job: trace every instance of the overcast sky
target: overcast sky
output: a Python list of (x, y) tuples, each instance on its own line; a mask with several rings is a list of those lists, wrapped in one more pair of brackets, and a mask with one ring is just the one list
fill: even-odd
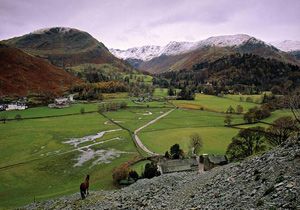
[(58, 26), (73, 27), (88, 32), (108, 47), (124, 49), (131, 47), (151, 44), (156, 45), (163, 45), (171, 41), (196, 41), (217, 35), (245, 33), (269, 42), (283, 40), (300, 40), (300, 0), (185, 0), (0, 0), (0, 40), (25, 34), (41, 28)]

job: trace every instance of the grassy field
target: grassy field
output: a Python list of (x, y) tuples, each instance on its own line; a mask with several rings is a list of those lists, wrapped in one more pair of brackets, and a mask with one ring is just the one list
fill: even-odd
[[(183, 100), (176, 100), (172, 101), (173, 103), (179, 107), (184, 108), (197, 109), (201, 109), (201, 108), (205, 110), (219, 112), (226, 112), (226, 111), (230, 105), (231, 106), (235, 109), (236, 109), (237, 105), (241, 105), (243, 108), (245, 113), (248, 109), (253, 107), (255, 106), (259, 106), (259, 104), (251, 103), (252, 102), (239, 101), (237, 98), (241, 96), (233, 95), (227, 95), (223, 97), (213, 96), (212, 95), (196, 94), (195, 100), (191, 101)], [(256, 96), (252, 96), (253, 98), (257, 97), (261, 97), (254, 95)]]
[[(33, 201), (46, 199), (76, 192), (85, 175), (89, 173), (91, 177), (91, 190), (104, 189), (113, 189), (112, 176), (112, 169), (121, 164), (138, 156), (140, 151), (136, 148), (128, 131), (123, 129), (107, 133), (95, 140), (82, 142), (77, 147), (64, 143), (72, 138), (79, 138), (90, 135), (94, 135), (102, 131), (121, 129), (117, 125), (113, 124), (97, 112), (91, 113), (79, 114), (82, 107), (87, 111), (97, 111), (98, 103), (80, 103), (64, 109), (51, 109), (47, 107), (40, 107), (19, 111), (0, 112), (0, 115), (5, 115), (9, 118), (14, 118), (16, 114), (20, 114), (23, 118), (34, 117), (53, 116), (67, 114), (74, 114), (76, 115), (36, 119), (30, 119), (18, 121), (9, 121), (5, 124), (0, 123), (0, 208), (10, 208), (24, 205)], [(149, 149), (162, 154), (177, 142), (187, 154), (189, 147), (189, 136), (194, 133), (199, 133), (203, 139), (204, 145), (201, 153), (218, 154), (224, 154), (232, 137), (238, 133), (238, 129), (229, 128), (224, 126), (225, 111), (230, 105), (235, 108), (240, 103), (245, 110), (258, 104), (246, 102), (240, 102), (238, 96), (232, 96), (220, 97), (197, 94), (196, 101), (172, 101), (180, 107), (186, 108), (190, 106), (195, 109), (177, 109), (167, 116), (142, 130), (139, 134), (140, 139)], [(143, 125), (161, 115), (172, 108), (169, 103), (156, 101), (145, 103), (134, 103), (127, 93), (117, 93), (113, 94), (104, 94), (104, 102), (119, 101), (125, 101), (129, 108), (111, 112), (104, 113), (110, 118), (132, 132)], [(110, 158), (107, 163), (95, 163), (100, 156), (95, 155), (89, 159), (91, 151), (113, 151), (121, 152)], [(271, 122), (279, 117), (291, 115), (290, 110), (279, 110), (263, 121)], [(147, 161), (143, 161), (130, 167), (141, 174)], [(167, 89), (156, 89), (154, 95), (164, 97), (167, 93)], [(232, 115), (234, 123), (243, 123), (242, 115)], [(87, 150), (84, 146), (88, 146), (92, 150)], [(80, 165), (80, 161), (87, 160)], [(77, 149), (81, 147), (84, 152)], [(199, 110), (202, 106), (205, 110)]]
[[(178, 109), (156, 123), (144, 129), (140, 134), (140, 136), (143, 142), (149, 149), (162, 154), (170, 148), (174, 143), (179, 143), (186, 153), (188, 152), (189, 140), (189, 136), (194, 133), (199, 133), (203, 139), (204, 145), (202, 153), (224, 154), (228, 145), (231, 141), (232, 137), (237, 134), (238, 130), (230, 128), (224, 127), (224, 114), (212, 112), (191, 110), (182, 110)], [(241, 115), (233, 115), (233, 123), (239, 123), (243, 122)]]
[(9, 119), (14, 119), (17, 114), (20, 114), (22, 118), (38, 117), (51, 116), (61, 115), (68, 114), (79, 114), (82, 107), (86, 111), (84, 112), (97, 111), (98, 103), (93, 103), (85, 104), (77, 103), (79, 104), (74, 104), (70, 107), (62, 109), (56, 109), (45, 107), (40, 107), (32, 108), (24, 110), (14, 110), (10, 111), (0, 112), (0, 116), (4, 115)]
[[(0, 181), (0, 207), (6, 208), (19, 206), (33, 201), (34, 196), (36, 200), (45, 199), (65, 194), (77, 192), (79, 185), (87, 173), (91, 173), (91, 189), (110, 189), (114, 188), (112, 182), (112, 169), (120, 164), (133, 158), (139, 155), (128, 132), (124, 130), (108, 133), (93, 142), (84, 142), (77, 147), (85, 146), (103, 141), (102, 144), (91, 146), (90, 149), (95, 150), (104, 150), (109, 151), (112, 149), (124, 152), (118, 157), (112, 157), (109, 163), (104, 163), (93, 165), (95, 158), (86, 162), (81, 166), (74, 167), (82, 153), (72, 146), (63, 142), (71, 138), (76, 138), (95, 134), (102, 131), (118, 129), (117, 125), (106, 123), (108, 121), (97, 113), (61, 117), (30, 120), (12, 121), (5, 124), (0, 123)], [(56, 114), (51, 112), (62, 111), (60, 110), (46, 110), (44, 114)], [(19, 165), (6, 168), (2, 168), (17, 163), (24, 163)], [(104, 141), (117, 137), (121, 139), (106, 142)], [(31, 110), (24, 110), (28, 115)], [(39, 109), (41, 115), (43, 109)]]

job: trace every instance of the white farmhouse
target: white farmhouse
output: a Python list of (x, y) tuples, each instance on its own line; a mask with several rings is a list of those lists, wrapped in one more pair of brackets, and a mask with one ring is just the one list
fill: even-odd
[(8, 104), (6, 108), (6, 111), (13, 110), (24, 110), (28, 108), (26, 105), (27, 104), (21, 103), (11, 103), (13, 104)]

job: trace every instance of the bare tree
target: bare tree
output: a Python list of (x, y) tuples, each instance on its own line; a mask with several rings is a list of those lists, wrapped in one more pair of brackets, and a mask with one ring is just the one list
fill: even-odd
[(192, 154), (198, 154), (203, 146), (203, 142), (201, 136), (197, 133), (195, 133), (191, 135), (190, 138), (190, 147), (192, 151)]
[(295, 92), (291, 95), (289, 97), (289, 106), (294, 116), (296, 121), (300, 124), (300, 91), (297, 91)]
[(296, 122), (293, 118), (289, 116), (287, 116), (279, 118), (273, 122), (271, 126), (267, 129), (267, 133), (268, 133), (266, 136), (270, 144), (275, 145), (279, 145), (283, 143), (290, 137), (293, 132), (297, 130), (297, 127)]

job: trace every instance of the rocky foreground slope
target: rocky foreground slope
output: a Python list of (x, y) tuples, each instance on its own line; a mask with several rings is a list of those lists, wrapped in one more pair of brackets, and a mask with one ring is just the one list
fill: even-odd
[(298, 139), (298, 142), (292, 142), (268, 152), (259, 157), (257, 157), (238, 163), (230, 164), (226, 166), (213, 169), (211, 171), (200, 174), (194, 172), (176, 173), (165, 175), (148, 180), (140, 180), (136, 183), (126, 188), (114, 191), (103, 191), (91, 192), (89, 197), (83, 201), (79, 199), (79, 193), (54, 200), (31, 204), (25, 207), (25, 209), (300, 209), (300, 143)]

